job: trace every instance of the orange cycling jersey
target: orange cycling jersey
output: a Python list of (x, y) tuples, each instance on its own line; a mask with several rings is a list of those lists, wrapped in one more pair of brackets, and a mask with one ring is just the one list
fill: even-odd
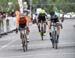
[(28, 21), (28, 19), (26, 15), (25, 17), (21, 18), (18, 19), (18, 24), (26, 24)]
[[(15, 12), (16, 16), (16, 23), (19, 24), (23, 22), (21, 21), (20, 20), (20, 15), (19, 11), (17, 11)], [(24, 20), (25, 23), (29, 22), (28, 16), (25, 16), (24, 18), (25, 22)]]

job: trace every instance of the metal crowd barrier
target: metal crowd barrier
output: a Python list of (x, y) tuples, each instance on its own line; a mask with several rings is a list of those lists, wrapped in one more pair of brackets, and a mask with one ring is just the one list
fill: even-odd
[(16, 18), (14, 17), (8, 17), (4, 19), (1, 19), (0, 22), (0, 35), (3, 34), (13, 31), (15, 28), (16, 30)]

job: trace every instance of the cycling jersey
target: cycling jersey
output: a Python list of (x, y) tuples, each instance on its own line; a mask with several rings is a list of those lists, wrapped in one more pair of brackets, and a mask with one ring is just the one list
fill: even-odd
[(29, 23), (29, 21), (28, 16), (24, 16), (24, 21), (21, 20), (19, 11), (17, 11), (15, 12), (16, 16), (16, 28), (20, 27), (18, 26), (27, 25), (25, 24)]
[(41, 22), (42, 19), (43, 22), (46, 21), (46, 13), (44, 9), (42, 9), (39, 14), (38, 17), (38, 22)]
[(18, 21), (19, 24), (23, 24), (27, 23), (28, 19), (27, 20), (27, 16), (22, 17), (24, 18), (19, 18)]
[(50, 21), (55, 23), (58, 22), (59, 22), (60, 14), (60, 13), (53, 11), (50, 13)]
[(55, 23), (58, 22), (59, 22), (59, 20), (57, 16), (58, 15), (51, 15), (51, 17), (50, 21)]

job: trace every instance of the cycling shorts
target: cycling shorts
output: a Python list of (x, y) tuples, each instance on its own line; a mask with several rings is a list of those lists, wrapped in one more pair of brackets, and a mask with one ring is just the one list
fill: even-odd
[(38, 18), (38, 22), (41, 23), (41, 21), (45, 22), (46, 20), (45, 16), (41, 17), (43, 16), (39, 16)]
[(43, 22), (46, 21), (46, 16), (45, 18), (46, 14), (44, 13), (40, 13), (38, 16), (38, 22), (40, 23), (42, 20)]
[(19, 24), (19, 31), (24, 30), (22, 29), (26, 27), (26, 24)]

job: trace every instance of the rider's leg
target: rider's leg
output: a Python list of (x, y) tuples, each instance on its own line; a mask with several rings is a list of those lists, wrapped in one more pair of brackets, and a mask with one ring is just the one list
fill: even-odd
[(49, 22), (48, 26), (49, 24), (49, 33), (51, 42), (53, 43), (52, 34), (51, 35), (52, 30), (51, 32), (52, 22)]
[(60, 32), (60, 26), (57, 26), (57, 33), (59, 36)]
[(27, 39), (28, 43), (29, 41), (29, 35), (30, 31), (28, 26), (26, 31)]
[(40, 33), (40, 23), (38, 21), (38, 29)]
[(22, 39), (23, 38), (22, 31), (21, 25), (20, 24), (18, 28), (20, 33), (20, 38)]
[(44, 35), (46, 35), (46, 22), (42, 23), (44, 24)]
[(57, 39), (59, 39), (60, 30), (60, 26), (58, 26), (57, 29)]
[(22, 33), (20, 30), (20, 38), (23, 38)]
[(46, 22), (44, 22), (44, 33), (46, 33)]
[(61, 22), (61, 29), (63, 29), (63, 26)]
[(20, 31), (20, 36), (22, 44), (23, 47), (24, 45), (23, 46), (24, 41), (24, 37), (21, 30)]
[(50, 21), (49, 26), (49, 33), (50, 37), (52, 37), (51, 32), (52, 32), (51, 29), (52, 23)]
[(62, 20), (63, 19), (60, 19), (60, 23), (61, 29), (63, 29)]

